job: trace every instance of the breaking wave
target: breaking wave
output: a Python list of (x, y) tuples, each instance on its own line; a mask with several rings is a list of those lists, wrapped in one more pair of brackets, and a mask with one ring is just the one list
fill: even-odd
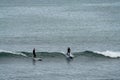
[(6, 57), (10, 56), (8, 57), (18, 56), (22, 56), (27, 57), (27, 55), (22, 53), (10, 51), (4, 50), (0, 50), (0, 57)]
[(96, 51), (96, 53), (101, 54), (107, 57), (115, 58), (119, 58), (120, 56), (120, 52), (109, 51), (105, 51), (101, 52), (100, 51)]

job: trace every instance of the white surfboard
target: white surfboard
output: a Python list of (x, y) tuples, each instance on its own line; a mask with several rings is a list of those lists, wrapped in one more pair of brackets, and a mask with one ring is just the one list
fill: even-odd
[(74, 57), (74, 55), (70, 53), (70, 55), (65, 54), (66, 57), (69, 58), (73, 59)]
[(33, 58), (33, 60), (38, 61), (42, 61), (42, 58)]

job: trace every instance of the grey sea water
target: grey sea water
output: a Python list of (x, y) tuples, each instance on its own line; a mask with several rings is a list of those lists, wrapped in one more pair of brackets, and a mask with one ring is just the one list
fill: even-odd
[[(55, 79), (62, 80), (119, 80), (120, 78), (119, 76), (120, 72), (119, 64), (120, 62), (118, 57), (120, 57), (120, 1), (118, 0), (33, 0), (0, 0), (0, 79), (3, 80), (51, 80)], [(66, 56), (60, 57), (53, 56), (60, 53), (66, 53), (67, 47), (71, 47), (73, 54), (78, 52), (79, 54), (84, 53), (86, 55), (76, 55), (73, 61), (67, 61), (65, 57)], [(47, 55), (42, 56), (43, 60), (42, 62), (37, 61), (35, 62), (32, 61), (31, 54), (33, 48), (36, 48), (36, 51), (40, 53), (47, 53), (51, 52), (52, 57), (46, 57)], [(21, 53), (25, 52), (26, 57), (14, 56), (19, 53), (23, 54)], [(105, 56), (100, 58), (100, 55)], [(26, 56), (26, 51), (28, 53)]]

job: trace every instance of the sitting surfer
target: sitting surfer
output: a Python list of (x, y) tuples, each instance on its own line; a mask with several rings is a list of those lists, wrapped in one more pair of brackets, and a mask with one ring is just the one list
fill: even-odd
[(36, 58), (35, 47), (33, 50), (33, 58)]
[(67, 55), (70, 56), (70, 55), (71, 50), (69, 46), (67, 50)]

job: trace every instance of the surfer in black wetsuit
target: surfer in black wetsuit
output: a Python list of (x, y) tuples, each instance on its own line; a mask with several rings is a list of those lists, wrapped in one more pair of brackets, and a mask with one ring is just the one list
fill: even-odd
[(70, 55), (71, 50), (69, 46), (67, 50), (67, 55), (71, 56)]
[(35, 49), (34, 47), (33, 52), (33, 57), (36, 58)]

